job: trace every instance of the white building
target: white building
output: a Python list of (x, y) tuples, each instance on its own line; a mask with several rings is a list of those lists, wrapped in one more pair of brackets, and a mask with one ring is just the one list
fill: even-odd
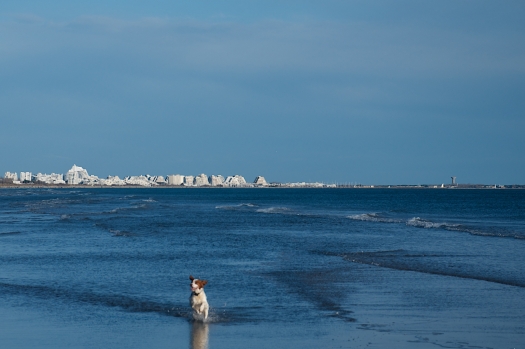
[(87, 170), (86, 170), (81, 167), (74, 165), (73, 166), (65, 175), (65, 180), (68, 184), (73, 185), (75, 185), (82, 184), (84, 180), (88, 180), (89, 176)]
[(100, 185), (111, 186), (122, 186), (126, 185), (126, 183), (123, 179), (122, 181), (118, 176), (108, 176), (107, 179), (100, 179), (99, 181)]
[(268, 184), (263, 176), (257, 176), (254, 181), (254, 184), (258, 186), (267, 186)]
[(154, 182), (160, 185), (168, 184), (167, 183), (167, 182), (164, 177), (165, 176), (155, 176), (154, 178)]
[(6, 172), (4, 176), (5, 179), (12, 179), (14, 181), (18, 181), (18, 177), (16, 172), (14, 172), (16, 173)]
[(31, 182), (32, 178), (32, 173), (30, 172), (21, 172), (20, 175), (20, 182), (22, 182), (23, 183), (24, 181)]
[(240, 187), (247, 186), (247, 183), (243, 176), (238, 175), (234, 175), (236, 176), (228, 176), (225, 181), (224, 184), (225, 186), (234, 187)]
[(100, 179), (98, 176), (92, 175), (90, 175), (86, 178), (84, 178), (82, 184), (93, 186), (96, 186), (103, 185), (104, 181), (104, 179)]
[(66, 184), (66, 183), (63, 178), (65, 177), (61, 174), (56, 174), (54, 173), (50, 174), (51, 175), (39, 173), (34, 176), (33, 180), (36, 182), (41, 182), (47, 184)]
[(148, 174), (145, 176), (150, 183), (151, 185), (155, 185), (166, 184), (166, 181), (164, 177), (162, 176), (152, 176)]
[(157, 185), (156, 183), (151, 181), (145, 176), (141, 175), (142, 176), (129, 176), (124, 178), (125, 183), (129, 185), (146, 186), (150, 186)]
[(204, 174), (199, 174), (201, 175), (196, 176), (194, 180), (194, 185), (197, 186), (209, 186), (210, 184), (208, 180), (208, 176)]
[(191, 176), (184, 176), (184, 186), (193, 186), (194, 180), (194, 176), (189, 175)]
[(184, 176), (178, 174), (176, 175), (169, 175), (168, 178), (168, 185), (177, 185), (179, 186), (183, 184), (184, 182)]
[(223, 185), (225, 180), (223, 176), (222, 175), (214, 176), (216, 175), (211, 175), (209, 181), (211, 186), (221, 186)]

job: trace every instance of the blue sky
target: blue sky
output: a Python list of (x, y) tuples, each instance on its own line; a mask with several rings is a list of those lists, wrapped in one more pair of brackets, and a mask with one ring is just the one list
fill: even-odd
[(251, 181), (259, 174), (271, 181), (357, 182), (366, 184), (447, 183), (454, 174), (459, 183), (525, 184), (525, 3), (521, 1), (182, 1), (147, 1), (3, 1), (0, 11), (0, 172), (65, 173), (74, 163), (103, 178), (108, 175), (241, 174)]

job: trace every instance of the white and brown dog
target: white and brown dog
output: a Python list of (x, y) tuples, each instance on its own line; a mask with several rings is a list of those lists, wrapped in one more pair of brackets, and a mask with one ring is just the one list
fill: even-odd
[(190, 297), (190, 304), (193, 310), (193, 319), (200, 321), (205, 321), (208, 317), (209, 306), (207, 300), (206, 295), (204, 291), (204, 287), (208, 282), (205, 280), (201, 280), (197, 279), (190, 275), (189, 279), (191, 280), (191, 289), (192, 293)]

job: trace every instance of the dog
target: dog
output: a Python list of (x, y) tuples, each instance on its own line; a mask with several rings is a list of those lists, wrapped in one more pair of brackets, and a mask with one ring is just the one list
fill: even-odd
[(199, 321), (205, 321), (208, 317), (209, 307), (206, 295), (204, 291), (204, 287), (208, 282), (205, 280), (201, 280), (197, 279), (190, 275), (191, 285), (190, 283), (192, 293), (190, 297), (190, 304), (193, 310), (193, 319)]

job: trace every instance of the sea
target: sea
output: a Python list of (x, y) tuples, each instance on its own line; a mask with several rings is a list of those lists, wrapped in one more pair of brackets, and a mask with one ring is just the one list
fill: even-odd
[[(525, 348), (525, 190), (306, 188), (22, 188), (0, 190), (0, 348), (272, 348)], [(191, 320), (189, 275), (209, 281), (205, 288), (211, 314), (205, 323)]]

